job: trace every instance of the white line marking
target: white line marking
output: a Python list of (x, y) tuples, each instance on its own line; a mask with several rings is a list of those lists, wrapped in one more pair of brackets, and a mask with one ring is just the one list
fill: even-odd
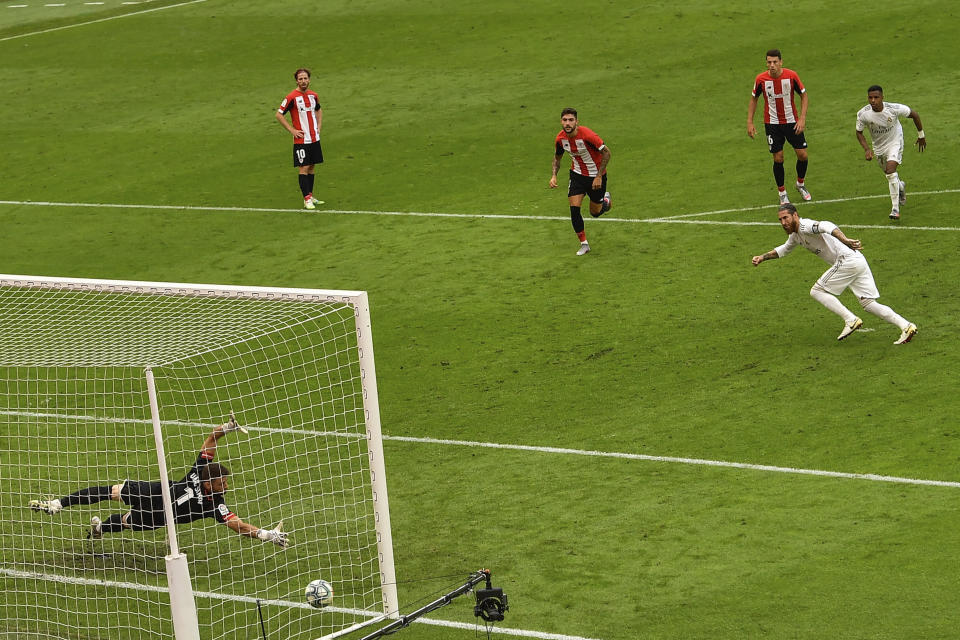
[[(273, 213), (304, 213), (302, 208), (290, 208), (220, 207), (214, 206), (64, 202), (0, 200), (0, 205), (118, 209), (206, 212)], [(554, 216), (507, 214), (478, 214), (431, 212), (321, 209), (304, 215), (329, 214), (477, 219), (505, 219), (512, 220), (569, 222), (569, 216)], [(700, 216), (750, 211), (770, 208), (774, 205), (763, 205), (749, 208), (718, 210), (673, 216), (642, 219), (631, 219), (608, 217), (600, 218), (592, 222), (643, 224), (690, 224), (732, 226), (780, 226), (776, 222), (746, 221), (721, 221), (688, 219)], [(874, 225), (843, 224), (844, 228), (890, 230), (937, 231), (960, 231), (960, 227), (907, 226), (898, 224)], [(846, 199), (836, 199), (828, 202), (836, 202), (889, 196), (865, 196)], [(960, 189), (925, 192), (929, 194), (959, 193)]]
[(836, 478), (919, 485), (960, 488), (960, 482), (931, 480), (879, 475), (829, 471), (703, 459), (583, 450), (562, 448), (466, 441), (384, 435), (382, 439), (387, 440), (420, 443), (514, 450), (556, 454), (616, 458), (621, 459), (719, 467)]
[[(730, 213), (735, 213), (752, 211), (779, 207), (778, 203), (777, 204), (765, 205), (701, 212), (658, 218), (655, 220), (675, 220), (683, 218)], [(862, 196), (821, 200), (817, 200), (804, 203), (800, 206), (827, 204), (847, 202), (871, 199), (884, 199), (889, 198), (888, 194), (878, 195)], [(960, 193), (960, 189), (947, 189), (945, 190), (936, 190), (920, 192), (911, 192), (911, 195), (934, 195), (954, 193)]]
[[(0, 574), (14, 578), (40, 580), (68, 584), (99, 587), (108, 587), (146, 592), (169, 593), (168, 587), (153, 585), (146, 585), (130, 582), (84, 578), (0, 568)], [(210, 592), (194, 591), (195, 596), (203, 598), (273, 606), (314, 610), (307, 603), (278, 600), (266, 600), (248, 596), (240, 596)], [(534, 638), (542, 640), (597, 640), (583, 637), (541, 632), (537, 631), (494, 627), (491, 632), (506, 635)], [(479, 625), (451, 621), (422, 618), (413, 622), (437, 626), (475, 631), (479, 629)], [(350, 609), (331, 606), (324, 609), (328, 611), (382, 619), (384, 614), (358, 609)]]
[[(944, 481), (880, 475), (830, 471), (704, 459), (575, 449), (540, 446), (402, 436), (392, 436), (384, 434), (381, 438), (386, 441), (497, 449), (542, 453), (683, 464), (824, 477), (904, 484), (960, 488), (960, 481)], [(9, 410), (0, 410), (0, 415), (34, 418), (48, 418), (105, 423), (140, 424), (152, 424), (150, 420), (115, 418), (58, 413), (46, 413)], [(262, 427), (244, 424), (251, 431), (305, 434), (309, 435), (341, 437), (356, 439), (364, 436), (357, 434), (346, 434), (338, 432), (320, 432)], [(210, 429), (211, 424), (176, 421), (168, 421), (164, 424)]]
[(33, 32), (0, 38), (0, 42), (53, 32), (76, 27), (89, 25), (122, 18), (139, 15), (147, 13), (185, 6), (202, 2), (206, 2), (206, 0), (189, 0), (176, 4), (142, 10), (116, 16), (107, 17), (74, 24), (51, 28)]

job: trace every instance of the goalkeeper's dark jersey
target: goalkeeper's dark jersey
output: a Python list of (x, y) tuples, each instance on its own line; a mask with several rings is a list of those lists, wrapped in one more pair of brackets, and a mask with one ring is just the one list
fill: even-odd
[(209, 457), (202, 451), (193, 466), (184, 478), (170, 485), (175, 524), (182, 524), (203, 518), (214, 517), (220, 524), (236, 517), (226, 505), (222, 494), (204, 495), (201, 488), (200, 470), (212, 460), (213, 456)]
[[(237, 517), (225, 504), (222, 494), (204, 495), (201, 487), (200, 470), (212, 460), (214, 456), (201, 452), (193, 466), (183, 479), (169, 483), (175, 524), (182, 524), (205, 518), (213, 518), (222, 524)], [(140, 482), (127, 480), (121, 489), (121, 499), (131, 507), (132, 523), (135, 529), (152, 529), (164, 526), (165, 520), (160, 482)]]

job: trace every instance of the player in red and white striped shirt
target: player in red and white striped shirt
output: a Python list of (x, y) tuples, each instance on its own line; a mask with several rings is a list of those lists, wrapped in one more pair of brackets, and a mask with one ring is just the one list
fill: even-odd
[[(747, 133), (753, 139), (756, 133), (753, 120), (760, 94), (764, 96), (766, 107), (764, 115), (765, 131), (770, 151), (773, 155), (773, 171), (778, 189), (780, 204), (788, 203), (789, 199), (786, 192), (783, 149), (784, 141), (788, 141), (794, 149), (797, 157), (796, 171), (797, 175), (796, 187), (803, 200), (810, 201), (811, 196), (805, 185), (805, 176), (808, 162), (807, 145), (804, 134), (808, 100), (807, 92), (799, 77), (794, 71), (782, 67), (782, 57), (779, 49), (773, 49), (766, 52), (767, 71), (757, 75), (752, 90), (747, 119)], [(800, 111), (798, 115), (793, 93), (800, 95)]]
[(565, 108), (561, 115), (562, 130), (556, 136), (554, 157), (552, 167), (552, 176), (549, 183), (550, 188), (555, 188), (559, 185), (557, 175), (563, 154), (568, 152), (572, 158), (568, 194), (572, 225), (581, 243), (577, 255), (583, 255), (590, 251), (590, 247), (586, 239), (581, 208), (584, 197), (589, 195), (590, 201), (589, 209), (592, 217), (599, 217), (611, 208), (610, 194), (606, 189), (607, 176), (606, 169), (611, 153), (599, 135), (587, 128), (579, 125), (577, 111), (572, 108)]
[[(314, 165), (324, 162), (320, 140), (320, 131), (322, 123), (322, 113), (317, 94), (309, 89), (311, 74), (310, 69), (300, 68), (295, 73), (297, 88), (285, 97), (275, 115), (276, 119), (293, 135), (293, 154), (294, 166), (298, 168), (298, 178), (306, 209), (314, 209), (316, 204), (323, 204), (313, 196), (314, 176)], [(291, 116), (292, 124), (284, 116), (289, 112)]]

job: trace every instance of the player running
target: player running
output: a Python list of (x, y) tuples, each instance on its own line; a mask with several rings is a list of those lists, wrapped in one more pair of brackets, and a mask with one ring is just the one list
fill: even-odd
[(611, 157), (610, 150), (596, 133), (584, 126), (580, 126), (576, 109), (566, 107), (561, 114), (562, 129), (555, 138), (555, 152), (552, 165), (552, 175), (548, 185), (552, 189), (558, 186), (557, 175), (563, 154), (568, 152), (573, 160), (569, 174), (568, 197), (572, 225), (581, 243), (576, 255), (581, 256), (591, 251), (584, 230), (584, 220), (581, 213), (581, 207), (584, 197), (588, 196), (590, 200), (589, 210), (592, 217), (599, 217), (611, 208), (610, 194), (606, 189), (607, 180), (606, 167)]
[[(872, 85), (868, 90), (868, 104), (857, 112), (856, 136), (865, 153), (865, 160), (870, 162), (875, 156), (887, 179), (892, 206), (889, 218), (897, 221), (900, 217), (900, 206), (906, 202), (905, 183), (899, 178), (898, 167), (902, 160), (904, 144), (904, 134), (899, 118), (908, 117), (913, 120), (918, 133), (916, 144), (919, 151), (923, 152), (926, 146), (925, 136), (920, 118), (916, 111), (905, 105), (891, 102), (884, 102), (883, 89), (878, 85)], [(865, 128), (870, 130), (873, 146), (871, 150), (863, 134)]]
[[(175, 524), (183, 524), (204, 518), (213, 518), (241, 535), (273, 543), (282, 548), (288, 547), (288, 533), (282, 531), (282, 523), (271, 529), (263, 529), (244, 522), (226, 506), (223, 495), (228, 487), (229, 470), (223, 465), (212, 461), (215, 455), (218, 440), (233, 431), (247, 432), (231, 414), (227, 422), (214, 428), (204, 442), (196, 461), (184, 478), (169, 484)], [(105, 534), (126, 530), (139, 531), (153, 530), (165, 526), (166, 522), (162, 498), (161, 482), (142, 482), (129, 479), (120, 484), (88, 487), (62, 498), (47, 501), (31, 500), (28, 505), (32, 510), (44, 512), (52, 515), (72, 506), (94, 504), (108, 499), (122, 502), (131, 508), (127, 513), (115, 513), (103, 521), (95, 515), (91, 520), (90, 538), (100, 538)]]
[[(797, 157), (796, 170), (797, 179), (795, 185), (804, 202), (812, 199), (804, 183), (808, 164), (807, 144), (804, 133), (808, 102), (807, 92), (799, 77), (793, 70), (782, 67), (782, 57), (779, 49), (772, 49), (766, 52), (767, 71), (756, 75), (748, 107), (747, 122), (747, 134), (753, 139), (756, 133), (753, 120), (759, 97), (763, 95), (767, 107), (764, 112), (765, 132), (769, 150), (773, 157), (773, 171), (778, 190), (780, 204), (789, 203), (789, 198), (786, 191), (783, 148), (785, 140), (791, 144)], [(800, 94), (801, 102), (799, 115), (794, 102), (794, 93)]]
[(862, 320), (846, 308), (837, 297), (848, 288), (855, 294), (864, 310), (900, 328), (901, 333), (896, 345), (910, 342), (918, 330), (916, 325), (906, 320), (892, 309), (875, 301), (880, 295), (869, 266), (861, 251), (861, 242), (856, 239), (850, 239), (832, 222), (799, 218), (795, 205), (787, 203), (780, 206), (778, 212), (779, 222), (788, 236), (785, 243), (761, 255), (752, 257), (752, 264), (756, 266), (765, 261), (785, 256), (798, 246), (802, 246), (832, 266), (816, 282), (809, 292), (811, 296), (829, 310), (843, 318), (845, 325), (836, 340), (843, 340), (863, 325)]

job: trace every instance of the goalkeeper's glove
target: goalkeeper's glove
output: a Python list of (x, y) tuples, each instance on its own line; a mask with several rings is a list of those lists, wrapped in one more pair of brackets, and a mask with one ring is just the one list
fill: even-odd
[(223, 426), (224, 433), (228, 433), (239, 430), (242, 433), (246, 434), (249, 432), (238, 423), (232, 411), (228, 420)]
[(260, 540), (272, 542), (281, 548), (285, 548), (289, 545), (288, 538), (289, 533), (281, 531), (282, 521), (273, 529), (264, 529), (262, 528), (257, 531), (257, 536)]

